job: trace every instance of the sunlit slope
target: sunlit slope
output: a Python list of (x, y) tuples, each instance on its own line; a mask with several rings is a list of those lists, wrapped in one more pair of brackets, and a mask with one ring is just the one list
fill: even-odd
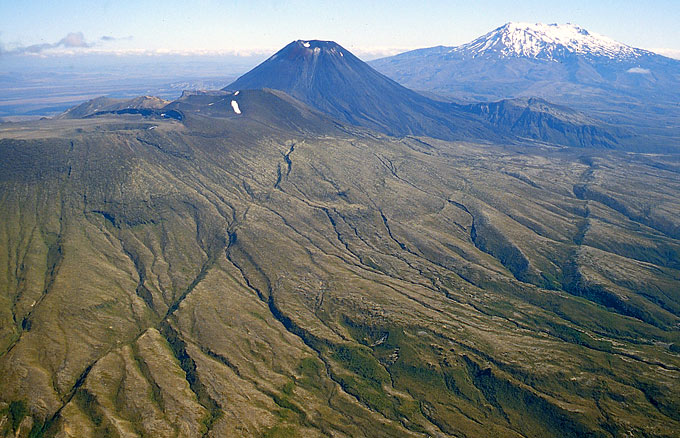
[[(0, 431), (11, 436), (155, 436), (617, 436), (621, 435), (676, 436), (680, 426), (680, 296), (679, 161), (670, 157), (522, 147), (522, 153), (506, 148), (407, 137), (398, 139), (342, 127), (312, 111), (303, 114), (305, 108), (274, 93), (260, 92), (239, 102), (243, 115), (230, 111), (231, 94), (220, 104), (177, 103), (183, 122), (125, 115), (2, 127), (0, 182)], [(267, 114), (262, 106), (275, 101), (278, 110)]]

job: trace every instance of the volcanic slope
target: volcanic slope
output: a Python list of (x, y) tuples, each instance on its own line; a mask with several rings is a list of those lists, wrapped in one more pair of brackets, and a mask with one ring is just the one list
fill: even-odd
[(238, 93), (189, 93), (167, 107), (182, 113), (181, 120), (135, 114), (103, 114), (92, 117), (0, 125), (0, 397), (0, 430), (4, 436), (356, 437), (412, 437), (676, 436), (680, 427), (680, 213), (677, 157), (524, 146), (516, 148), (408, 137), (398, 139), (339, 124), (276, 91), (242, 91)]
[(264, 62), (225, 88), (231, 90), (270, 88), (280, 90), (342, 121), (356, 125), (364, 126), (394, 135), (425, 134), (448, 139), (477, 138), (500, 139), (492, 129), (474, 116), (459, 110), (453, 105), (431, 100), (400, 85), (379, 73), (335, 42), (314, 40), (308, 41), (297, 40), (289, 44)]
[(416, 50), (369, 62), (371, 66), (387, 76), (412, 89), (430, 91), (466, 101), (493, 101), (501, 99), (539, 97), (558, 104), (567, 105), (604, 121), (634, 128), (651, 136), (655, 144), (663, 144), (671, 139), (677, 149), (680, 144), (680, 112), (676, 106), (680, 96), (680, 62), (645, 50), (631, 47), (572, 24), (508, 23), (468, 43), (455, 47), (441, 46)]
[[(520, 137), (573, 146), (587, 145), (594, 147), (616, 148), (627, 134), (618, 132), (600, 121), (573, 118), (547, 102), (540, 108), (534, 105), (525, 107), (525, 112), (532, 117), (524, 117), (523, 121), (531, 120), (528, 125), (517, 119), (511, 123), (512, 129), (480, 115), (480, 109), (431, 99), (402, 86), (378, 72), (335, 42), (314, 40), (308, 41), (299, 40), (291, 43), (225, 88), (230, 90), (270, 88), (280, 90), (343, 122), (366, 127), (392, 135), (422, 135), (449, 140), (474, 139), (488, 141), (512, 141)], [(539, 119), (549, 118), (553, 131), (547, 136)], [(504, 121), (517, 116), (514, 111), (504, 116)]]

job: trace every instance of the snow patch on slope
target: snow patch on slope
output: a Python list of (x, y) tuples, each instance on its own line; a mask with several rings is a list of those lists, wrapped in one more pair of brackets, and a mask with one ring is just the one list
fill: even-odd
[(238, 104), (239, 103), (234, 100), (232, 100), (231, 103), (232, 108), (235, 113), (237, 114), (241, 114), (241, 111)]
[(651, 72), (649, 69), (638, 67), (634, 67), (627, 70), (627, 73), (640, 74), (651, 74)]

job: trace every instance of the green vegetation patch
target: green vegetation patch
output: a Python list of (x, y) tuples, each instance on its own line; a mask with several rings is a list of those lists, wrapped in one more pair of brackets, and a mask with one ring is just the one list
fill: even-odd
[(107, 420), (102, 412), (95, 395), (86, 389), (81, 388), (76, 391), (74, 398), (77, 404), (84, 413), (85, 413), (95, 426), (95, 436), (105, 438), (118, 436), (115, 429)]
[(12, 401), (7, 408), (3, 410), (2, 414), (8, 414), (12, 431), (16, 432), (23, 419), (28, 415), (28, 407), (26, 402), (22, 400), (18, 401)]
[[(5, 416), (6, 415), (10, 422), (0, 429), (0, 433), (4, 436), (9, 436), (10, 428), (12, 435), (16, 434), (22, 422), (29, 414), (29, 410), (27, 402), (23, 400), (16, 401), (12, 401), (6, 408), (0, 410), (0, 417)], [(47, 428), (43, 422), (34, 419), (33, 425), (28, 435), (28, 438), (39, 438), (43, 437)]]
[(389, 375), (370, 352), (363, 348), (357, 346), (347, 345), (340, 345), (335, 348), (333, 356), (337, 360), (346, 368), (371, 384), (378, 387), (390, 381)]
[(296, 383), (303, 387), (325, 393), (327, 389), (324, 383), (324, 364), (319, 359), (312, 357), (306, 357), (300, 361), (297, 370), (301, 377), (295, 381)]
[(305, 412), (297, 405), (291, 401), (293, 394), (293, 390), (295, 385), (295, 381), (291, 381), (282, 386), (280, 395), (275, 393), (271, 395), (275, 403), (282, 409), (277, 412), (277, 414), (280, 418), (300, 424), (307, 424), (307, 417)]
[(346, 392), (353, 395), (364, 404), (391, 419), (397, 419), (396, 400), (384, 392), (383, 385), (390, 382), (390, 376), (366, 347), (362, 347), (350, 345), (335, 345), (331, 351), (332, 357), (351, 373), (343, 373), (333, 377)]

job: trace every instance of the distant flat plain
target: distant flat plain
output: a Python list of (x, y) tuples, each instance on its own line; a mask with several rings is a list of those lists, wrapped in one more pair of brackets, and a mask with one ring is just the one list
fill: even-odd
[(202, 89), (220, 89), (261, 61), (263, 56), (240, 57), (230, 56), (148, 56), (106, 57), (102, 56), (43, 58), (9, 57), (5, 56), (0, 65), (0, 121), (22, 121), (54, 116), (84, 101), (101, 96), (119, 98), (152, 95), (172, 100), (180, 96), (183, 90)]

